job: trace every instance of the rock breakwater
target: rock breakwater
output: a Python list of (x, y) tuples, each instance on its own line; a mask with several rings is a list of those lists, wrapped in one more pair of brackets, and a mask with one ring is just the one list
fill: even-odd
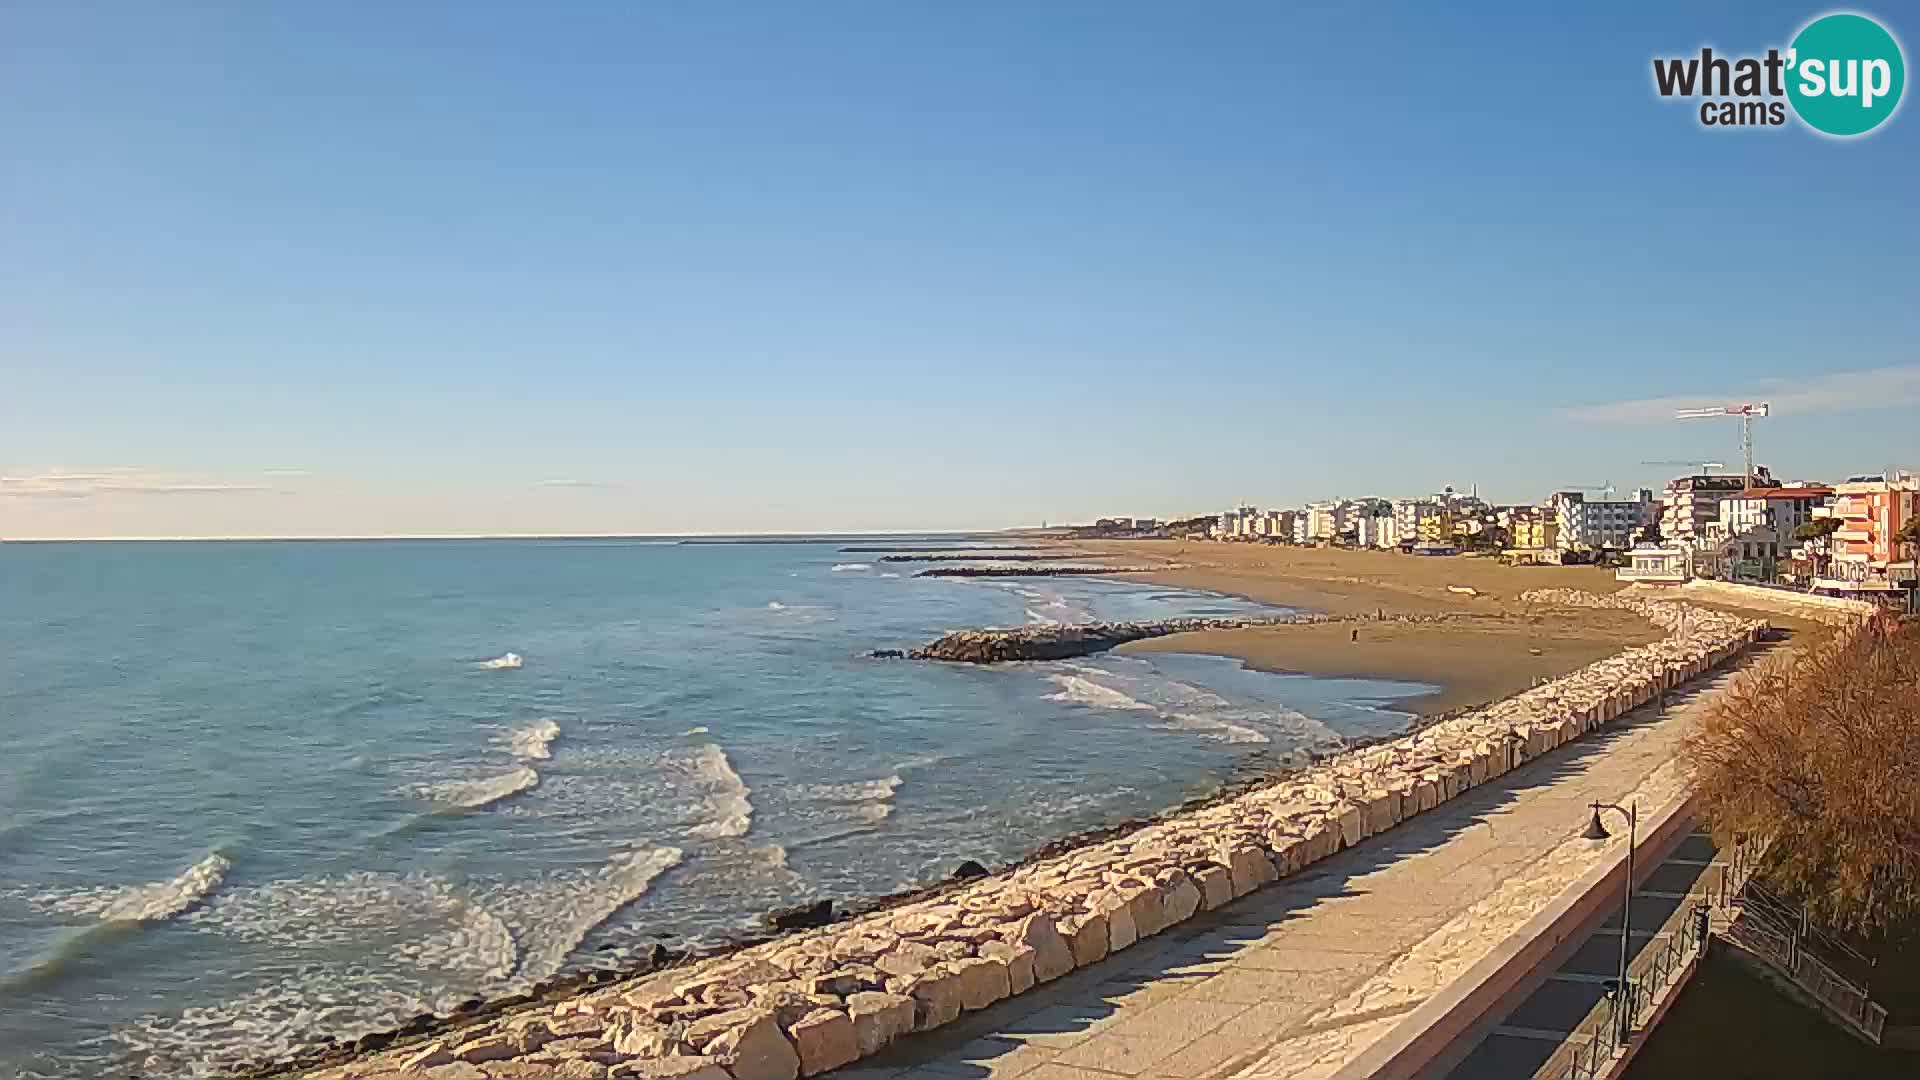
[(1120, 835), (961, 885), (945, 893), (777, 939), (670, 971), (530, 1007), (399, 1049), (309, 1074), (315, 1080), (449, 1075), (522, 1076), (696, 1078), (700, 1080), (794, 1080), (852, 1063), (911, 1033), (926, 1031), (1087, 965), (1289, 875), (1591, 731), (1738, 654), (1761, 636), (1766, 624), (1683, 603), (1555, 592), (1528, 595), (1539, 603), (1634, 610), (1668, 632), (1659, 642), (1632, 648), (1486, 708), (1311, 765), (1298, 773)]
[[(951, 632), (926, 645), (905, 652), (910, 659), (973, 663), (1069, 659), (1104, 651), (1132, 641), (1186, 632), (1235, 629), (1313, 620), (1312, 616), (1300, 617), (1227, 619), (1221, 618), (1179, 618), (1166, 620), (1033, 625), (1014, 628), (969, 629)], [(873, 656), (898, 656), (900, 650), (874, 650)]]
[(954, 577), (958, 578), (1088, 576), (1153, 573), (1176, 568), (1172, 566), (1111, 566), (1065, 564), (1061, 565), (972, 565), (938, 566), (918, 571), (914, 577)]

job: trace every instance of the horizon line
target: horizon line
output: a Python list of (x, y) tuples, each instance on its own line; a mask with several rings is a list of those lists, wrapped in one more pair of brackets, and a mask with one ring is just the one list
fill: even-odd
[(475, 540), (597, 540), (642, 539), (680, 540), (709, 538), (730, 539), (768, 539), (907, 536), (966, 535), (1043, 531), (1037, 526), (1008, 526), (993, 528), (953, 529), (903, 529), (761, 532), (626, 532), (604, 533), (499, 532), (403, 534), (260, 534), (232, 535), (119, 536), (0, 537), (0, 544), (70, 543), (279, 542), (332, 542)]

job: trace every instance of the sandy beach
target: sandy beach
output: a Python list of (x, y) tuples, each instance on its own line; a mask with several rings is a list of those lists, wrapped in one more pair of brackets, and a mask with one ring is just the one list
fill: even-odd
[(1494, 701), (1661, 635), (1641, 618), (1624, 612), (1536, 608), (1517, 599), (1525, 590), (1562, 587), (1609, 593), (1620, 588), (1610, 571), (1593, 567), (1512, 567), (1490, 558), (1409, 556), (1393, 552), (1179, 541), (1137, 541), (1071, 545), (1080, 553), (1130, 565), (1161, 562), (1169, 568), (1140, 578), (1171, 586), (1200, 589), (1338, 615), (1451, 615), (1445, 621), (1303, 625), (1181, 634), (1125, 646), (1123, 651), (1204, 653), (1234, 657), (1259, 670), (1425, 682), (1439, 689), (1406, 705), (1427, 716)]

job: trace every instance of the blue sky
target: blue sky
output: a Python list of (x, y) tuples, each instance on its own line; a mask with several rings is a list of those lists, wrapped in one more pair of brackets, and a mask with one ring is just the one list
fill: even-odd
[[(1667, 405), (1770, 396), (1784, 407), (1757, 428), (1761, 459), (1783, 475), (1821, 477), (1920, 462), (1920, 292), (1915, 281), (1920, 125), (1910, 105), (1869, 138), (1833, 142), (1799, 128), (1713, 132), (1651, 90), (1651, 56), (1763, 51), (1827, 8), (1754, 4), (1515, 6), (1060, 3), (95, 4), (27, 0), (0, 14), (0, 536), (718, 531), (980, 527), (1467, 486), (1516, 502), (1571, 484), (1656, 484), (1673, 470), (1643, 460), (1738, 460), (1735, 423), (1663, 421)], [(1876, 12), (1912, 50), (1920, 20), (1891, 6)]]

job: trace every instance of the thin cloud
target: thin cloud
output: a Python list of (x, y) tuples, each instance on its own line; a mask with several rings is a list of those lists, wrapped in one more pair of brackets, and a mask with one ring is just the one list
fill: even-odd
[(568, 489), (615, 489), (625, 486), (615, 482), (580, 479), (559, 478), (537, 481), (536, 486), (545, 488)]
[(1920, 405), (1920, 365), (1904, 365), (1859, 371), (1831, 373), (1800, 378), (1770, 378), (1760, 380), (1745, 393), (1716, 398), (1697, 396), (1668, 396), (1571, 407), (1557, 410), (1566, 419), (1595, 424), (1646, 424), (1672, 421), (1675, 409), (1709, 407), (1749, 401), (1768, 401), (1772, 413), (1785, 415), (1860, 409), (1910, 407)]
[(149, 472), (135, 469), (117, 468), (98, 471), (53, 470), (22, 476), (0, 476), (0, 498), (59, 499), (85, 499), (128, 496), (151, 497), (243, 494), (271, 492), (274, 488), (258, 482), (196, 475)]

